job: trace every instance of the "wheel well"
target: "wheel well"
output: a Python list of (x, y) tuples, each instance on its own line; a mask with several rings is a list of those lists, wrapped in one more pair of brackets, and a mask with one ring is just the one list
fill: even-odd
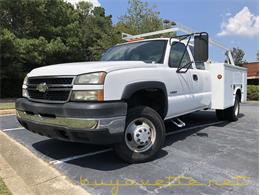
[(127, 101), (128, 109), (133, 107), (142, 105), (151, 107), (152, 108), (157, 111), (162, 118), (163, 118), (166, 116), (167, 108), (167, 103), (165, 97), (166, 97), (163, 90), (162, 89), (154, 88), (150, 88), (148, 89), (144, 89), (137, 91), (130, 96), (126, 101)]
[(241, 95), (241, 90), (239, 88), (236, 92), (236, 96), (240, 97), (239, 98), (239, 102), (241, 102), (242, 94)]

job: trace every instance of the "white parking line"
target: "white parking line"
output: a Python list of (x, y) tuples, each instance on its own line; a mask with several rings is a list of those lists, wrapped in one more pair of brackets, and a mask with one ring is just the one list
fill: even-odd
[(0, 115), (0, 118), (3, 117), (11, 116), (15, 116), (17, 114), (7, 114), (5, 115)]
[(108, 152), (113, 150), (114, 149), (110, 148), (108, 149), (107, 149), (99, 151), (94, 152), (81, 155), (74, 156), (58, 160), (54, 160), (49, 162), (49, 164), (58, 164), (70, 161), (81, 158), (86, 157), (87, 157), (103, 153)]
[[(59, 164), (70, 161), (77, 159), (78, 159), (91, 156), (107, 152), (114, 150), (111, 148), (103, 150), (90, 153), (74, 156), (58, 160), (54, 160), (49, 162), (49, 164)], [(166, 135), (176, 134), (179, 133), (193, 129), (215, 125), (223, 123), (225, 121), (219, 121), (217, 122), (211, 123), (200, 125), (195, 126), (187, 128), (182, 129), (172, 132), (167, 133)]]
[[(88, 153), (80, 155), (69, 157), (63, 159), (50, 161), (49, 164), (59, 164), (70, 161), (77, 159), (91, 156), (107, 152), (114, 150), (112, 148), (108, 148), (108, 149), (98, 151), (90, 153)], [(203, 127), (207, 127), (208, 126), (220, 124), (224, 122), (225, 121), (219, 121), (217, 122), (211, 123), (200, 125), (194, 126), (187, 128), (180, 129), (172, 132), (167, 133), (166, 135), (170, 135), (179, 133), (194, 129)], [(1, 130), (4, 132), (11, 131), (22, 130), (25, 128), (21, 127), (16, 127), (18, 128), (13, 128)]]
[(166, 135), (170, 135), (179, 133), (194, 129), (198, 128), (205, 127), (213, 125), (221, 124), (225, 122), (226, 121), (220, 121), (212, 123), (211, 123), (199, 125), (186, 128), (181, 129), (167, 133)]
[(19, 127), (15, 128), (5, 129), (1, 130), (4, 132), (10, 131), (23, 130), (25, 128), (21, 127)]

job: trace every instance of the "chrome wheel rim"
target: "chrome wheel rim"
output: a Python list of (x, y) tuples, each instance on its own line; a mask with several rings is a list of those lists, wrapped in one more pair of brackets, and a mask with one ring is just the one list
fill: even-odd
[(150, 149), (154, 143), (155, 142), (156, 134), (155, 127), (152, 122), (148, 119), (144, 118), (137, 118), (129, 123), (126, 129), (125, 134), (125, 142), (127, 146), (131, 151), (136, 152), (144, 152)]

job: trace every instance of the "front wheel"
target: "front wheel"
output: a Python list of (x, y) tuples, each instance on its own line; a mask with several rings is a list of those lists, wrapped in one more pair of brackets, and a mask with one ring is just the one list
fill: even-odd
[(149, 161), (155, 157), (157, 153), (161, 148), (164, 142), (165, 138), (165, 128), (164, 123), (160, 115), (156, 111), (149, 107), (144, 106), (141, 106), (130, 109), (127, 115), (126, 126), (124, 137), (124, 141), (120, 144), (115, 145), (115, 151), (118, 156), (125, 161), (129, 163), (137, 163)]

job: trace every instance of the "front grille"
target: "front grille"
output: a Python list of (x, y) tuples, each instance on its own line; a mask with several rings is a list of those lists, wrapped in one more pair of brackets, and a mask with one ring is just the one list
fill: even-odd
[(28, 90), (28, 93), (31, 99), (45, 100), (54, 101), (67, 101), (68, 97), (70, 93), (70, 91), (48, 91), (44, 93), (36, 91), (37, 90)]
[(29, 86), (31, 84), (38, 84), (42, 83), (51, 84), (72, 84), (73, 78), (68, 78), (64, 77), (63, 79), (63, 77), (57, 78), (53, 77), (55, 78), (39, 78), (35, 77), (37, 78), (29, 78), (28, 81)]
[[(50, 77), (42, 78), (44, 77), (39, 78), (36, 77), (32, 78), (28, 78), (28, 83), (27, 88), (29, 97), (31, 100), (43, 102), (41, 101), (47, 101), (55, 103), (58, 102), (65, 102), (69, 100), (70, 93), (72, 88), (73, 77)], [(40, 87), (44, 86), (44, 88)]]

